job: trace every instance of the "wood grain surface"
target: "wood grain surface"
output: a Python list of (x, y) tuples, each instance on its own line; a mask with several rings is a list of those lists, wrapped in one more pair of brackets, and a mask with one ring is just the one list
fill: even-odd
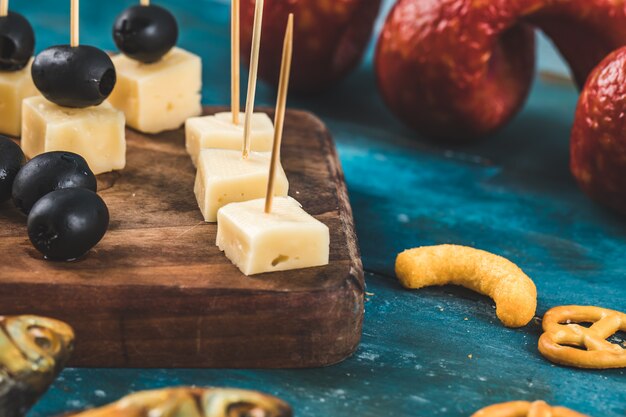
[[(83, 259), (70, 263), (46, 262), (28, 241), (24, 218), (8, 202), (0, 207), (0, 314), (41, 314), (68, 321), (76, 331), (77, 343), (72, 365), (96, 367), (225, 367), (284, 368), (324, 366), (341, 361), (355, 350), (360, 339), (363, 316), (364, 280), (345, 184), (332, 139), (322, 122), (310, 113), (290, 109), (286, 117), (282, 158), (290, 183), (290, 195), (302, 203), (305, 210), (329, 226), (331, 233), (330, 266), (244, 277), (215, 246), (216, 224), (204, 224), (193, 193), (195, 171), (184, 147), (183, 129), (154, 136), (127, 131), (128, 150), (126, 170), (99, 176), (99, 192), (108, 205), (111, 216), (110, 230), (102, 242)], [(207, 114), (224, 109), (208, 107)]]

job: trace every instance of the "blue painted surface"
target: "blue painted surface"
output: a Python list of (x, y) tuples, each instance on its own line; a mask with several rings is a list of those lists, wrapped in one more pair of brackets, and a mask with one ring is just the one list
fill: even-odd
[[(290, 106), (311, 109), (327, 123), (335, 137), (346, 175), (367, 275), (368, 297), (362, 344), (354, 357), (332, 368), (290, 371), (212, 370), (66, 370), (29, 417), (51, 416), (70, 410), (108, 403), (131, 391), (174, 385), (223, 385), (258, 389), (282, 396), (293, 404), (299, 416), (468, 416), (480, 407), (496, 402), (521, 399), (541, 399), (571, 407), (594, 416), (618, 417), (626, 415), (626, 381), (624, 370), (584, 371), (552, 366), (537, 353), (536, 344), (540, 329), (538, 322), (518, 330), (505, 329), (498, 321), (491, 301), (463, 289), (447, 288), (409, 292), (400, 288), (393, 277), (393, 262), (397, 252), (408, 247), (439, 243), (455, 243), (476, 246), (509, 257), (533, 277), (539, 290), (539, 315), (553, 306), (567, 304), (593, 304), (626, 311), (626, 222), (590, 202), (577, 188), (568, 172), (568, 139), (578, 92), (571, 86), (537, 81), (525, 110), (503, 132), (476, 145), (452, 149), (423, 140), (397, 122), (384, 107), (375, 88), (370, 52), (363, 66), (337, 88), (313, 99), (290, 98)], [(158, 2), (172, 9), (182, 26), (180, 46), (202, 55), (204, 64), (204, 101), (209, 105), (229, 102), (228, 45), (228, 1), (190, 0)], [(68, 2), (13, 1), (11, 6), (31, 18), (38, 36), (38, 49), (56, 43), (67, 43)], [(131, 1), (82, 2), (82, 42), (113, 49), (109, 29), (116, 14)], [(546, 42), (541, 42), (541, 67), (562, 72), (563, 66)], [(274, 104), (272, 89), (260, 84), (258, 103)]]

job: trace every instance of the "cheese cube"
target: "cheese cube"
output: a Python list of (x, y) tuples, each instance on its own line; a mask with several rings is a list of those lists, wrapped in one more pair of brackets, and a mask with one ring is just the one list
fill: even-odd
[(24, 99), (23, 105), (22, 138), (21, 142), (23, 151), (28, 158), (32, 158), (42, 153), (52, 151), (67, 151), (79, 154), (85, 158), (91, 169), (96, 174), (123, 169), (126, 161), (126, 148), (124, 114), (106, 102), (98, 106), (84, 108), (68, 108), (59, 106), (40, 96)]
[(329, 264), (329, 250), (330, 240), (328, 227), (305, 212), (297, 201), (289, 197), (276, 197), (273, 201), (272, 212), (267, 215), (264, 211), (265, 199), (260, 199), (226, 205), (218, 211), (217, 245), (234, 264), (246, 275), (277, 271), (305, 268)]
[(19, 71), (0, 71), (0, 134), (10, 135), (15, 137), (20, 136), (21, 132), (22, 99), (29, 97), (34, 96), (39, 94), (32, 80), (31, 73), (32, 59), (29, 64)]
[(145, 64), (121, 54), (112, 58), (117, 72), (117, 83), (109, 99), (111, 104), (125, 113), (128, 126), (145, 133), (155, 133), (180, 128), (187, 118), (201, 114), (201, 104), (202, 66), (200, 57), (179, 48), (174, 48), (160, 60), (155, 63)]
[[(243, 136), (245, 115), (241, 112), (238, 125), (232, 124), (232, 112), (223, 112), (210, 116), (198, 117), (188, 119), (185, 124), (186, 136), (186, 148), (192, 159), (193, 163), (197, 166), (197, 160), (201, 149), (213, 148), (239, 150), (243, 149)], [(253, 113), (251, 121), (250, 150), (258, 152), (268, 152), (272, 149), (274, 130), (273, 123), (266, 113)]]
[[(206, 221), (214, 223), (217, 219), (217, 213), (220, 208), (227, 204), (234, 202), (240, 202), (264, 197), (266, 193), (271, 155), (270, 153), (251, 152), (247, 160), (243, 160), (241, 150), (207, 149), (201, 151), (199, 161), (194, 190), (200, 208)], [(282, 166), (278, 167), (275, 179), (274, 194), (278, 196), (287, 196), (289, 186), (287, 178)]]

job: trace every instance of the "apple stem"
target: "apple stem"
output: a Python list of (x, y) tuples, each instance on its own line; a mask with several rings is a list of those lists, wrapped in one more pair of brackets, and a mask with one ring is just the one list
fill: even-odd
[(71, 8), (70, 37), (71, 35), (70, 45), (73, 47), (77, 47), (79, 44), (79, 0), (71, 0)]
[(245, 113), (243, 150), (243, 159), (247, 159), (249, 155), (250, 149), (251, 121), (254, 110), (254, 104), (255, 98), (260, 47), (264, 0), (256, 0), (253, 31), (251, 56), (250, 61), (249, 77)]
[(293, 13), (289, 13), (288, 21), (284, 41), (279, 82), (278, 95), (275, 116), (275, 123), (273, 144), (265, 203), (265, 213), (271, 213), (274, 190), (275, 174), (277, 166), (280, 162), (280, 150), (282, 139), (286, 107), (288, 89), (291, 67), (293, 47)]
[(239, 125), (240, 99), (240, 0), (232, 0), (231, 19), (231, 105), (232, 121), (234, 125)]

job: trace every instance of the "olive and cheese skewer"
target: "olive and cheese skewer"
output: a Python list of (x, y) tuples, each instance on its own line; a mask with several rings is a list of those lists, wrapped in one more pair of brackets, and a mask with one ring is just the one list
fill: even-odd
[(16, 137), (21, 134), (21, 108), (23, 99), (38, 94), (33, 83), (30, 70), (35, 41), (34, 31), (26, 18), (20, 14), (9, 10), (9, 0), (0, 0), (0, 106), (3, 110), (0, 119), (0, 133)]
[(231, 111), (218, 113), (214, 115), (190, 118), (185, 122), (186, 138), (186, 148), (196, 166), (202, 149), (222, 149), (241, 150), (243, 141), (244, 154), (251, 151), (262, 152), (269, 152), (272, 146), (273, 132), (273, 123), (266, 113), (254, 113), (254, 105), (261, 33), (261, 28), (264, 4), (263, 0), (256, 0), (251, 57), (245, 114), (243, 121), (239, 109), (239, 1), (233, 1), (232, 5), (231, 22), (232, 33), (231, 60)]
[(293, 40), (293, 14), (289, 15), (284, 44), (275, 121), (275, 130), (268, 182), (265, 198), (229, 204), (218, 210), (218, 227), (216, 244), (225, 254), (245, 275), (304, 268), (326, 265), (329, 261), (330, 234), (328, 227), (304, 211), (297, 201), (289, 197), (275, 197), (276, 174), (280, 169), (280, 149), (282, 138), (291, 61)]
[(154, 134), (179, 128), (190, 117), (199, 116), (201, 112), (202, 63), (199, 56), (175, 46), (178, 38), (178, 26), (174, 17), (168, 10), (143, 0), (140, 4), (124, 10), (117, 18), (113, 27), (113, 39), (122, 53), (112, 58), (118, 74), (118, 82), (109, 99), (112, 105), (125, 113), (127, 125), (141, 132)]
[(105, 52), (93, 46), (79, 44), (79, 0), (71, 0), (71, 44), (54, 46), (46, 49), (36, 56), (32, 66), (33, 81), (44, 97), (39, 96), (27, 98), (23, 102), (22, 135), (22, 148), (27, 157), (31, 159), (40, 154), (51, 151), (68, 151), (82, 156), (96, 175), (106, 172), (123, 169), (126, 163), (126, 147), (124, 114), (105, 101), (115, 86), (117, 77), (112, 61)]

